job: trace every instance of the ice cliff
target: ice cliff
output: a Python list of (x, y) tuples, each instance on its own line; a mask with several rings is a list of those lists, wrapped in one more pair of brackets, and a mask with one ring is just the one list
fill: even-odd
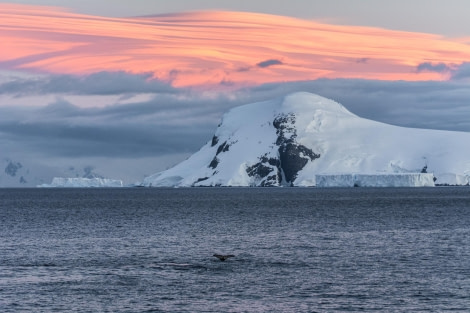
[(429, 173), (387, 173), (381, 174), (377, 173), (367, 174), (322, 174), (316, 175), (316, 186), (319, 187), (430, 187), (435, 186), (434, 180), (435, 178), (433, 174)]
[(50, 184), (44, 184), (37, 186), (39, 187), (50, 188), (54, 187), (69, 188), (77, 188), (100, 187), (123, 187), (123, 181), (119, 180), (100, 178), (65, 178), (55, 177)]

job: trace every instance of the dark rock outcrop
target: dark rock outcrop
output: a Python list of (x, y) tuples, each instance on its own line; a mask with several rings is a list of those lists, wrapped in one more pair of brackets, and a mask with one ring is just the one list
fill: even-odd
[[(320, 157), (321, 156), (305, 146), (300, 144), (296, 141), (297, 135), (295, 124), (296, 120), (295, 114), (291, 113), (286, 114), (280, 114), (274, 118), (272, 124), (275, 128), (277, 137), (275, 143), (274, 149), (278, 149), (273, 151), (277, 156), (271, 156), (267, 153), (259, 157), (258, 162), (246, 168), (246, 173), (255, 180), (257, 186), (278, 186), (282, 184), (292, 185), (298, 174), (308, 163)], [(230, 150), (230, 146), (235, 143), (228, 140), (218, 146), (214, 157), (208, 166), (209, 168), (216, 169), (223, 158), (219, 155)], [(219, 138), (214, 135), (211, 142), (213, 148), (219, 144)], [(196, 181), (195, 184), (208, 179), (207, 176)]]
[(216, 145), (217, 144), (219, 140), (217, 136), (214, 135), (212, 139), (211, 144), (212, 147)]
[(282, 114), (276, 117), (273, 121), (273, 125), (276, 130), (277, 138), (275, 143), (278, 147), (277, 151), (278, 157), (269, 157), (265, 154), (259, 158), (259, 162), (251, 166), (247, 167), (246, 171), (249, 176), (256, 178), (260, 186), (277, 186), (282, 184), (284, 178), (286, 183), (291, 185), (296, 178), (299, 171), (303, 169), (307, 163), (320, 157), (321, 156), (304, 146), (296, 142), (297, 133), (296, 135), (295, 123), (296, 119), (294, 113)]
[(219, 160), (216, 155), (212, 160), (209, 165), (210, 168), (215, 169), (218, 165), (220, 161)]
[(219, 146), (217, 150), (216, 155), (220, 154), (220, 153), (229, 151), (229, 149), (230, 145), (225, 141), (224, 143)]
[(195, 181), (193, 185), (206, 180), (210, 178), (208, 177), (205, 177), (197, 179), (196, 183)]
[(279, 147), (279, 151), (281, 167), (284, 173), (285, 178), (288, 183), (292, 183), (296, 178), (299, 171), (303, 169), (309, 160), (312, 161), (320, 157), (320, 155), (315, 153), (310, 149), (302, 145), (296, 144), (292, 142), (287, 142)]
[(247, 173), (250, 177), (254, 177), (258, 180), (260, 180), (260, 186), (278, 186), (282, 181), (282, 179), (279, 160), (275, 158), (269, 158), (265, 155), (261, 157), (259, 162), (247, 168)]
[(295, 115), (292, 113), (281, 115), (275, 118), (272, 125), (276, 128), (277, 139), (275, 144), (279, 146), (278, 150), (280, 162), (280, 167), (284, 174), (287, 183), (292, 184), (296, 178), (299, 171), (303, 169), (308, 162), (320, 158), (320, 154), (315, 153), (310, 149), (296, 142), (296, 138), (297, 136), (295, 126)]

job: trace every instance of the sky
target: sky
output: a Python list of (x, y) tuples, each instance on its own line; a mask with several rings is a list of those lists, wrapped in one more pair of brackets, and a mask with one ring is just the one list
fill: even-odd
[(470, 2), (463, 0), (442, 1), (434, 0), (395, 1), (351, 0), (323, 1), (190, 1), (114, 0), (110, 6), (108, 1), (68, 0), (0, 1), (0, 165), (16, 162), (45, 182), (53, 176), (88, 173), (90, 168), (99, 175), (134, 182), (184, 160), (211, 138), (224, 112), (235, 106), (282, 96), (293, 91), (310, 91), (338, 101), (360, 116), (400, 126), (470, 132), (470, 21), (466, 15), (470, 8)]

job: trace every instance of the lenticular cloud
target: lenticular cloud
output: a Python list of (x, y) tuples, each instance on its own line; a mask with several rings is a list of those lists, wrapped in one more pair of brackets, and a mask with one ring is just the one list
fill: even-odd
[(352, 78), (394, 80), (425, 80), (446, 78), (441, 71), (416, 71), (421, 64), (442, 64), (443, 67), (470, 61), (470, 45), (460, 41), (447, 39), (436, 35), (386, 30), (372, 27), (340, 26), (287, 17), (245, 12), (195, 12), (131, 18), (111, 18), (71, 13), (58, 8), (5, 4), (0, 4), (0, 39), (2, 43), (0, 54), (0, 69), (17, 69), (58, 73), (79, 74), (106, 71), (122, 71), (134, 73), (151, 73), (154, 78), (170, 82), (175, 86), (205, 86), (209, 85), (242, 86), (271, 82), (307, 80), (321, 78)]

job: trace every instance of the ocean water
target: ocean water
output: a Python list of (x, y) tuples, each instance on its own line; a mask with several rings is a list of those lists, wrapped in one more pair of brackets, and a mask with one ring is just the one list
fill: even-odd
[[(450, 188), (364, 188), (342, 189), (297, 188), (87, 189), (0, 189), (0, 312), (359, 312), (470, 312), (470, 188)], [(236, 255), (223, 263), (214, 257), (214, 253)]]

